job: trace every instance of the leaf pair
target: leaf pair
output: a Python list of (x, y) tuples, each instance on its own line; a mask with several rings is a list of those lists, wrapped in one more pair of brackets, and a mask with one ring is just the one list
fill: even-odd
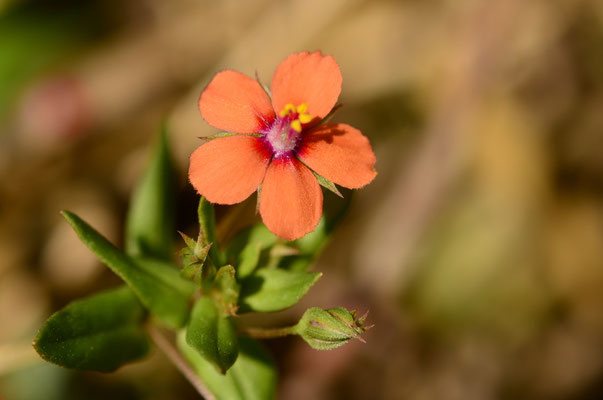
[(106, 291), (72, 303), (52, 316), (41, 329), (33, 345), (44, 359), (68, 368), (111, 371), (126, 363), (142, 358), (148, 352), (149, 342), (142, 326), (147, 314), (145, 307), (167, 325), (176, 328), (183, 326), (188, 319), (190, 298), (194, 289), (193, 284), (180, 278), (178, 271), (168, 262), (172, 251), (173, 213), (172, 193), (174, 178), (167, 145), (166, 134), (163, 130), (154, 152), (150, 165), (136, 190), (127, 219), (126, 236), (127, 254), (119, 250), (98, 232), (76, 215), (67, 211), (62, 213), (81, 239), (108, 267), (125, 281), (129, 286)]

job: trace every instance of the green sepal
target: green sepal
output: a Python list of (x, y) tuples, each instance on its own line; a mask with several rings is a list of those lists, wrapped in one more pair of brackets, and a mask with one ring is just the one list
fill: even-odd
[(315, 307), (307, 310), (294, 328), (294, 332), (300, 336), (313, 348), (317, 350), (329, 350), (334, 349), (343, 345), (351, 339), (357, 339), (364, 342), (360, 335), (371, 327), (364, 327), (365, 316), (359, 319), (356, 318), (356, 312), (347, 310), (341, 307), (325, 310)]
[(63, 215), (73, 228), (83, 243), (106, 265), (129, 285), (142, 303), (147, 308), (169, 326), (175, 328), (181, 327), (187, 322), (189, 311), (189, 302), (194, 290), (194, 285), (181, 278), (178, 271), (167, 263), (154, 260), (130, 257), (118, 249), (97, 231), (76, 215), (68, 211), (62, 211)]
[(335, 114), (343, 105), (342, 103), (339, 103), (335, 105), (331, 110), (318, 124), (319, 125), (325, 124), (329, 122), (332, 119)]
[(221, 132), (213, 135), (198, 137), (202, 140), (206, 141), (210, 141), (226, 137), (235, 136), (246, 136), (261, 137), (266, 136), (262, 134), (248, 133), (243, 133), (225, 132)]
[(236, 280), (235, 275), (235, 269), (230, 265), (222, 266), (217, 272), (212, 287), (212, 295), (221, 314), (235, 316), (238, 309), (239, 285)]
[(340, 197), (343, 198), (343, 196), (340, 192), (335, 184), (312, 170), (312, 172), (317, 179), (319, 184), (322, 186), (335, 194)]
[(298, 156), (296, 156), (297, 160), (310, 169), (310, 170), (316, 178), (319, 184), (328, 190), (335, 194), (341, 198), (343, 198), (343, 196), (340, 192), (335, 184), (331, 181), (316, 172), (312, 169)]
[(172, 253), (174, 222), (174, 201), (173, 196), (175, 184), (175, 174), (168, 147), (166, 127), (163, 126), (152, 155), (150, 162), (133, 195), (129, 211), (126, 220), (125, 246), (126, 252), (130, 255), (151, 257), (169, 260)]
[(192, 281), (199, 286), (201, 283), (203, 277), (204, 267), (209, 251), (212, 245), (212, 242), (204, 246), (204, 241), (199, 237), (198, 241), (195, 241), (183, 233), (179, 232), (187, 246), (180, 251), (179, 254), (182, 258), (182, 263), (183, 267), (181, 270), (180, 275), (184, 278)]
[(255, 75), (256, 81), (262, 88), (271, 100), (272, 98), (272, 97), (270, 89), (260, 80), (258, 72), (256, 70)]
[[(191, 251), (191, 255), (194, 255), (194, 251), (197, 247), (198, 241), (196, 241), (187, 235), (181, 232), (178, 232), (182, 238), (185, 242), (186, 246), (181, 252), (185, 252), (183, 251), (187, 249)], [(201, 237), (199, 237), (199, 242), (201, 239)]]
[(186, 332), (186, 342), (196, 350), (202, 357), (213, 365), (221, 374), (225, 374), (228, 369), (233, 365), (237, 358), (239, 349), (235, 328), (231, 317), (223, 315), (219, 312), (218, 308), (212, 299), (203, 297), (198, 300), (193, 308), (188, 326)]
[(251, 311), (260, 312), (268, 312), (279, 311), (292, 306), (298, 302), (316, 282), (322, 275), (322, 273), (299, 272), (276, 269), (260, 269), (253, 274), (242, 280), (239, 301), (239, 312), (247, 312)]
[(34, 348), (44, 360), (67, 368), (111, 372), (125, 364), (143, 358), (149, 351), (149, 341), (143, 327), (146, 312), (132, 290), (125, 286), (101, 292), (86, 298), (74, 301), (51, 316), (42, 327), (34, 341)]
[(239, 343), (240, 349), (238, 358), (231, 368), (223, 375), (216, 371), (215, 367), (204, 359), (194, 348), (187, 344), (183, 331), (178, 337), (177, 344), (180, 351), (188, 361), (201, 380), (218, 400), (270, 400), (276, 398), (277, 371), (273, 361), (270, 355), (260, 343), (247, 337), (239, 337)]

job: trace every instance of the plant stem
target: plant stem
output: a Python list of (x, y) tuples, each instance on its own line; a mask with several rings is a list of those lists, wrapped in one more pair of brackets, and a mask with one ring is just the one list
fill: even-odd
[(241, 333), (250, 337), (258, 339), (265, 339), (282, 337), (290, 335), (295, 335), (295, 326), (288, 326), (290, 327), (272, 328), (248, 327), (241, 328)]
[(167, 357), (192, 385), (197, 391), (197, 392), (207, 400), (215, 400), (215, 398), (185, 360), (182, 357), (170, 341), (155, 326), (147, 325), (146, 329), (155, 344)]

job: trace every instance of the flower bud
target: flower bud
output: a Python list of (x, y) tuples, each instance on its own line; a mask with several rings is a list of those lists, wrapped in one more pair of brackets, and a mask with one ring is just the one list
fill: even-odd
[[(200, 283), (204, 273), (203, 267), (212, 244), (204, 245), (201, 237), (196, 241), (184, 234), (180, 232), (180, 234), (186, 243), (186, 247), (182, 249), (179, 253), (182, 257), (183, 268), (181, 271), (181, 276), (186, 279), (189, 279), (199, 284)], [(205, 275), (208, 275), (206, 270)]]
[(362, 327), (366, 316), (356, 319), (356, 311), (351, 312), (341, 307), (331, 309), (325, 310), (318, 308), (311, 308), (306, 311), (298, 323), (295, 327), (295, 333), (302, 337), (312, 348), (319, 350), (330, 350), (343, 345), (353, 338), (365, 342), (360, 336), (368, 328)]

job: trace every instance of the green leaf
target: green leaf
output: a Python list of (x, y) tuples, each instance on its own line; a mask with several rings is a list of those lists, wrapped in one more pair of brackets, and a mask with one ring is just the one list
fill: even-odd
[(244, 231), (233, 239), (227, 249), (227, 258), (234, 261), (237, 272), (237, 276), (241, 279), (246, 277), (254, 271), (258, 264), (262, 251), (274, 245), (278, 241), (278, 237), (273, 234), (262, 224), (258, 224)]
[(141, 269), (158, 280), (177, 290), (181, 294), (189, 298), (194, 294), (195, 286), (190, 281), (183, 279), (178, 269), (172, 263), (156, 259), (144, 257), (131, 257), (140, 268)]
[(327, 241), (330, 233), (324, 217), (320, 219), (320, 220), (317, 226), (314, 231), (297, 240), (296, 244), (304, 254), (315, 254), (319, 252)]
[(98, 232), (76, 215), (67, 211), (63, 211), (63, 215), (73, 228), (83, 243), (105, 264), (128, 284), (144, 305), (170, 327), (178, 328), (183, 326), (187, 321), (189, 312), (189, 301), (195, 286), (181, 278), (178, 271), (167, 264), (146, 259), (134, 259), (119, 250)]
[(280, 268), (288, 271), (299, 272), (303, 272), (307, 271), (314, 261), (315, 257), (311, 255), (299, 255), (295, 256), (282, 258), (278, 264), (278, 268)]
[(256, 272), (245, 279), (241, 282), (240, 303), (240, 312), (254, 311), (257, 312), (268, 312), (279, 311), (294, 305), (300, 300), (322, 275), (321, 273), (296, 272), (277, 269), (261, 269)]
[(108, 290), (84, 299), (74, 301), (61, 310), (52, 315), (40, 330), (34, 341), (34, 347), (41, 357), (48, 361), (68, 368), (109, 372), (114, 370), (127, 363), (140, 359), (148, 353), (149, 342), (142, 326), (145, 315), (145, 310), (131, 290), (126, 286), (115, 289)]
[(174, 202), (173, 198), (175, 175), (168, 148), (166, 128), (164, 126), (155, 147), (154, 153), (145, 173), (134, 193), (127, 217), (125, 247), (128, 254), (132, 255), (153, 257), (167, 260), (171, 259), (174, 227)]
[(196, 349), (203, 358), (211, 363), (220, 373), (224, 374), (233, 365), (237, 358), (239, 349), (234, 325), (230, 317), (220, 314), (212, 299), (203, 297), (198, 300), (193, 309), (186, 333), (186, 342), (195, 349)]
[(199, 377), (218, 400), (267, 400), (274, 399), (276, 395), (276, 389), (277, 375), (275, 366), (268, 352), (255, 340), (245, 337), (239, 338), (240, 351), (237, 360), (224, 376), (219, 374), (213, 366), (202, 358), (193, 348), (186, 343), (185, 337), (182, 333), (178, 338), (178, 345), (180, 350), (192, 366)]
[(238, 277), (241, 279), (245, 278), (253, 272), (257, 266), (260, 259), (260, 256), (263, 249), (263, 244), (260, 242), (251, 242), (243, 249), (239, 255), (238, 260), (238, 266), (237, 270), (238, 272)]
[(199, 202), (198, 211), (198, 218), (200, 226), (201, 243), (205, 246), (211, 244), (213, 244), (209, 250), (209, 256), (216, 267), (220, 266), (224, 264), (223, 255), (222, 255), (218, 246), (215, 231), (215, 217), (214, 206), (203, 197), (201, 197)]

